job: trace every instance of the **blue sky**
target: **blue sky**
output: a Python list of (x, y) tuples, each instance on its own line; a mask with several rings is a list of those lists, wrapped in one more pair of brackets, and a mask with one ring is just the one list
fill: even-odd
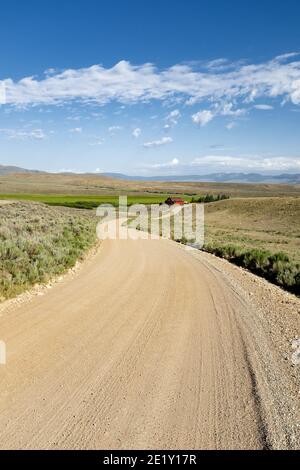
[(0, 163), (52, 171), (67, 170), (81, 172), (117, 171), (132, 174), (202, 174), (220, 171), (271, 172), (300, 172), (300, 30), (299, 26), (300, 4), (298, 0), (273, 1), (267, 0), (213, 0), (209, 1), (193, 0), (132, 0), (20, 1), (12, 0), (1, 6), (0, 51), (0, 155)]

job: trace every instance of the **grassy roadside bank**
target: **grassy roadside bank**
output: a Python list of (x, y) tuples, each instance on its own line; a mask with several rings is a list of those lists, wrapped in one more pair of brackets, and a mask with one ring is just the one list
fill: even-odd
[[(286, 290), (300, 297), (300, 264), (292, 262), (287, 254), (283, 252), (278, 252), (272, 253), (266, 250), (252, 249), (246, 249), (239, 246), (231, 245), (212, 245), (206, 244), (200, 250), (226, 260), (253, 273)], [(187, 246), (188, 241), (184, 239), (174, 241)]]
[(41, 204), (25, 202), (18, 202), (10, 204), (0, 205), (0, 301), (13, 297), (23, 292), (35, 284), (48, 282), (51, 278), (63, 273), (73, 266), (96, 241), (96, 221), (90, 212), (74, 210), (66, 208), (50, 207)]
[(205, 205), (205, 243), (204, 250), (244, 268), (300, 296), (300, 198), (290, 197), (275, 198), (240, 198), (216, 202)]
[[(244, 268), (293, 293), (300, 296), (300, 198), (291, 197), (277, 198), (239, 198), (214, 202), (205, 204), (205, 242), (203, 250)], [(188, 240), (183, 239), (175, 240), (185, 245)], [(170, 237), (174, 239), (173, 232)]]
[(272, 254), (271, 252), (256, 249), (246, 250), (240, 247), (232, 245), (218, 246), (205, 245), (203, 251), (210, 253), (227, 260), (239, 266), (247, 269), (253, 273), (260, 276), (277, 285), (299, 296), (300, 294), (300, 264), (293, 263), (286, 253), (280, 252)]

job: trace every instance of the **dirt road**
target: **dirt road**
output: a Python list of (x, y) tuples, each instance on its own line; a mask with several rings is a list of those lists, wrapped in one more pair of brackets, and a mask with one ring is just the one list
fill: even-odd
[(67, 277), (44, 294), (23, 303), (11, 303), (0, 312), (0, 338), (7, 343), (7, 366), (0, 366), (0, 448), (136, 449), (140, 448), (155, 449), (298, 448), (299, 444), (297, 421), (297, 404), (289, 390), (293, 390), (287, 370), (282, 367), (273, 344), (254, 307), (235, 290), (224, 275), (205, 259), (197, 259), (172, 241), (104, 241), (97, 254), (87, 260), (76, 275)]

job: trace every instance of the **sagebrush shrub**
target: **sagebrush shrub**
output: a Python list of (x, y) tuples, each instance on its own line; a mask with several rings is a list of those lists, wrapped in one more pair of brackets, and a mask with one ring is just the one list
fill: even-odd
[(31, 285), (49, 280), (53, 276), (61, 273), (75, 264), (77, 259), (96, 241), (96, 218), (89, 212), (64, 208), (51, 207), (35, 203), (15, 203), (7, 205), (0, 206), (0, 298), (7, 298), (15, 295), (25, 290)]
[(300, 265), (292, 263), (288, 255), (282, 252), (280, 252), (273, 254), (268, 251), (258, 249), (246, 250), (234, 245), (210, 245), (205, 245), (204, 250), (215, 255), (229, 260), (242, 267), (246, 268), (255, 273), (287, 289), (292, 291), (298, 295), (300, 294)]

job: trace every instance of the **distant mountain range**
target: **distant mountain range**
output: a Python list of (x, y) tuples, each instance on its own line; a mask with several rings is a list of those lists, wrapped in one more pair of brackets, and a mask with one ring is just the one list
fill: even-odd
[(16, 166), (12, 166), (0, 165), (0, 175), (4, 175), (18, 173), (44, 173), (44, 172), (36, 170), (30, 170), (22, 168)]
[[(215, 173), (203, 175), (178, 175), (156, 176), (131, 176), (120, 173), (102, 173), (96, 175), (117, 179), (136, 181), (180, 182), (196, 182), (245, 183), (255, 183), (300, 184), (300, 174), (280, 174), (274, 175), (254, 173), (233, 173)], [(16, 173), (33, 173), (42, 174), (47, 172), (35, 170), (30, 170), (14, 166), (10, 166), (0, 165), (0, 175), (6, 175)]]
[(281, 184), (279, 183), (292, 184), (300, 184), (300, 174), (286, 174), (270, 175), (254, 173), (216, 173), (204, 175), (179, 175), (157, 176), (145, 177), (147, 176), (130, 176), (118, 173), (103, 173), (103, 175), (111, 178), (127, 180), (146, 181), (173, 182), (218, 182), (222, 183), (226, 182), (241, 183), (274, 183)]

